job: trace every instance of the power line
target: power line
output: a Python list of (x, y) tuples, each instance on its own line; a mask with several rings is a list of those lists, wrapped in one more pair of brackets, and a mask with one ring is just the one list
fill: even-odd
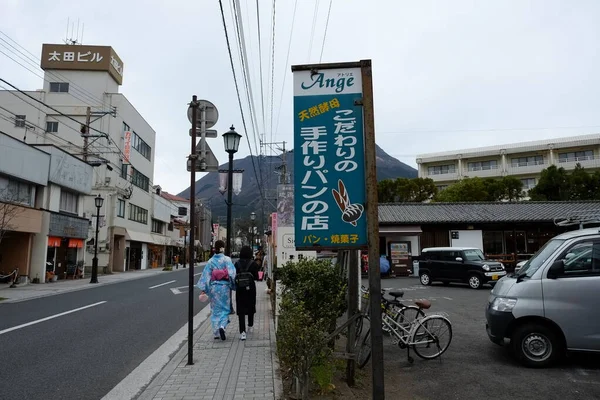
[(265, 103), (264, 100), (265, 100), (264, 93), (264, 79), (262, 63), (263, 54), (262, 51), (261, 37), (260, 18), (259, 0), (256, 0), (257, 24), (258, 37), (259, 55), (259, 65), (260, 81), (261, 97), (262, 111), (263, 131), (263, 135), (265, 134), (266, 128)]
[(308, 53), (307, 62), (307, 63), (310, 62), (310, 56), (312, 52), (312, 49), (315, 32), (317, 16), (318, 14), (319, 2), (321, 1), (317, 0), (315, 2), (315, 6), (313, 16), (312, 26), (311, 31), (311, 35)]
[[(222, 3), (222, 0), (219, 0), (219, 2), (224, 30), (230, 61), (239, 104), (242, 121), (246, 133), (248, 132), (247, 129), (239, 90), (239, 86), (237, 81), (231, 48), (225, 20), (225, 16)], [(257, 173), (253, 155), (252, 154), (252, 150), (249, 139), (248, 134), (245, 134), (249, 149), (255, 178), (257, 181), (259, 189), (261, 196), (264, 196), (262, 187)]]
[(273, 0), (272, 7), (272, 19), (271, 52), (271, 78), (270, 87), (271, 91), (270, 100), (270, 126), (269, 130), (270, 136), (270, 142), (273, 142), (273, 117), (274, 95), (274, 89), (275, 55), (275, 38), (276, 32), (275, 28), (276, 24), (276, 0)]
[(326, 20), (326, 24), (325, 27), (323, 40), (321, 50), (319, 61), (320, 64), (322, 61), (323, 54), (326, 38), (327, 37), (328, 25), (329, 23), (333, 0), (330, 0), (329, 5), (328, 12)]

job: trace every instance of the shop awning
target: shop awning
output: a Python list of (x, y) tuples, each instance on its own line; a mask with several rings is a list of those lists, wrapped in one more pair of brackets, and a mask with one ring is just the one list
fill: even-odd
[(68, 247), (71, 248), (83, 248), (84, 246), (84, 240), (82, 239), (76, 239), (70, 238), (68, 243)]
[(413, 226), (407, 225), (405, 226), (399, 225), (395, 226), (379, 226), (379, 234), (418, 234), (422, 233), (421, 226)]
[(160, 235), (152, 234), (153, 242), (155, 244), (161, 246), (169, 246), (170, 244), (171, 238), (169, 237)]
[(128, 229), (127, 232), (128, 240), (146, 243), (154, 243), (154, 239), (151, 234), (147, 233), (144, 233), (131, 230)]
[(61, 247), (61, 238), (57, 237), (53, 237), (51, 236), (49, 237), (48, 238), (48, 247)]

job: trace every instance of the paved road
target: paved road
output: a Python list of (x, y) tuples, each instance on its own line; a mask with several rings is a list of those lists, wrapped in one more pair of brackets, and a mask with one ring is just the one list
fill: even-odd
[(507, 347), (500, 347), (490, 342), (485, 331), (485, 308), (491, 287), (486, 286), (478, 291), (459, 284), (447, 287), (435, 285), (427, 287), (421, 286), (416, 278), (383, 279), (382, 287), (405, 288), (405, 299), (429, 298), (432, 302), (431, 312), (442, 311), (447, 312), (453, 325), (453, 338), (450, 347), (440, 360), (421, 360), (413, 354), (415, 361), (412, 366), (407, 362), (406, 351), (391, 345), (389, 337), (384, 337), (384, 348), (386, 375), (386, 397), (398, 399), (511, 399), (600, 399), (600, 357), (574, 356), (554, 368), (539, 370), (523, 368), (513, 360)]
[[(187, 295), (188, 269), (105, 286), (11, 304), (0, 304), (0, 398), (4, 400), (21, 399), (100, 399), (115, 386), (187, 322)], [(7, 332), (8, 329), (90, 305), (94, 306)], [(207, 304), (195, 301), (195, 314)], [(174, 294), (171, 288), (178, 288), (181, 294)], [(195, 274), (201, 273), (203, 267), (196, 267)], [(175, 282), (149, 289), (153, 287), (170, 281)]]

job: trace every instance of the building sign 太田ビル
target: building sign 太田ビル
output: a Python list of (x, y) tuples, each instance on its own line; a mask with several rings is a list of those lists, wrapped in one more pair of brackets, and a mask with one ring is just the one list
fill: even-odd
[(356, 103), (362, 98), (361, 68), (322, 69), (317, 72), (309, 70), (294, 70), (294, 171), (295, 193), (295, 245), (297, 249), (308, 248), (357, 248), (367, 246), (365, 204), (366, 196), (365, 185), (363, 119), (363, 108)]

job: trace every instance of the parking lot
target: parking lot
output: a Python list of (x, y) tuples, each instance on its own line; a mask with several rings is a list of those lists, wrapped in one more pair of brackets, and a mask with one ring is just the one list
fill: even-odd
[[(480, 290), (474, 290), (465, 285), (453, 284), (446, 286), (439, 284), (425, 287), (415, 278), (382, 279), (382, 288), (404, 289), (406, 305), (417, 299), (427, 298), (433, 303), (430, 312), (441, 311), (447, 313), (453, 328), (452, 344), (439, 360), (422, 360), (412, 353), (415, 360), (413, 365), (408, 363), (406, 351), (392, 345), (389, 336), (384, 336), (384, 357), (386, 376), (386, 398), (399, 399), (600, 399), (600, 357), (587, 355), (572, 356), (554, 368), (537, 370), (522, 367), (514, 361), (507, 346), (501, 347), (489, 341), (485, 328), (485, 308), (491, 287), (487, 286)], [(368, 286), (368, 281), (363, 280), (363, 285)], [(371, 362), (364, 369), (370, 370)]]

